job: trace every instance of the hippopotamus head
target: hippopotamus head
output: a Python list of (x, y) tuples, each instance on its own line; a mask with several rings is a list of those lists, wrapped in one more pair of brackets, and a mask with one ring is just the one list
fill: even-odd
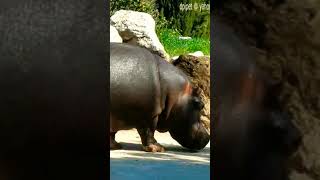
[(210, 138), (209, 134), (203, 125), (200, 121), (200, 111), (203, 109), (204, 105), (200, 98), (199, 99), (198, 93), (195, 89), (192, 94), (183, 96), (173, 109), (169, 118), (172, 119), (169, 121), (173, 123), (170, 124), (169, 132), (173, 139), (175, 139), (178, 143), (187, 148), (191, 150), (200, 150), (204, 148), (208, 143)]

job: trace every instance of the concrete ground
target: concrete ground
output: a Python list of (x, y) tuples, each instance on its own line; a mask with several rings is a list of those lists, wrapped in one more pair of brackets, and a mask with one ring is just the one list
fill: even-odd
[(210, 180), (210, 143), (201, 151), (193, 153), (189, 152), (178, 144), (175, 140), (172, 139), (169, 133), (162, 133), (156, 132), (155, 135), (156, 140), (165, 147), (166, 151), (163, 153), (151, 153), (142, 151), (140, 138), (136, 130), (120, 131), (116, 134), (116, 140), (123, 145), (123, 149), (110, 151), (110, 166), (111, 180), (129, 180), (134, 179), (145, 180), (160, 180), (179, 179), (186, 180), (190, 179), (205, 180)]

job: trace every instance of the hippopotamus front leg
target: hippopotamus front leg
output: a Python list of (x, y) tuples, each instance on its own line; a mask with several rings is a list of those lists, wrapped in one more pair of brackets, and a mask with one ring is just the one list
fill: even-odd
[(148, 123), (148, 125), (144, 127), (141, 127), (137, 128), (138, 133), (139, 133), (141, 139), (143, 150), (147, 152), (164, 152), (164, 147), (158, 143), (154, 137), (154, 133), (156, 129), (156, 123), (158, 119), (158, 117), (157, 117), (153, 119), (151, 123)]
[(110, 149), (113, 150), (118, 149), (122, 149), (122, 148), (121, 144), (115, 141), (115, 136), (116, 132), (110, 132)]

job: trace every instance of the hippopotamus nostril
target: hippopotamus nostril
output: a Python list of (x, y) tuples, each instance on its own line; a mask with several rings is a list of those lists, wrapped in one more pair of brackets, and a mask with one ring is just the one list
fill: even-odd
[(198, 110), (202, 110), (204, 108), (204, 104), (200, 98), (198, 97), (193, 97), (193, 103)]

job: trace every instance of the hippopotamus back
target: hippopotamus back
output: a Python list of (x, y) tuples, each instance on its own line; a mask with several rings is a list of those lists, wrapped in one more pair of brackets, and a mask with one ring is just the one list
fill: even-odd
[[(131, 118), (118, 118), (123, 119), (128, 119), (129, 121), (125, 122), (128, 128), (136, 127), (131, 125), (137, 123), (145, 116), (152, 117), (156, 115), (160, 112), (160, 83), (158, 62), (153, 60), (154, 56), (149, 53), (144, 53), (149, 50), (141, 48), (141, 51), (136, 51), (135, 47), (129, 45), (119, 44), (112, 44), (109, 45), (111, 49), (110, 58), (110, 77), (111, 99), (110, 103), (111, 107), (112, 115), (115, 119), (118, 116), (127, 116)], [(137, 113), (136, 109), (140, 109), (144, 113)], [(123, 113), (114, 113), (119, 111)], [(120, 72), (126, 72), (124, 73), (118, 73)]]

